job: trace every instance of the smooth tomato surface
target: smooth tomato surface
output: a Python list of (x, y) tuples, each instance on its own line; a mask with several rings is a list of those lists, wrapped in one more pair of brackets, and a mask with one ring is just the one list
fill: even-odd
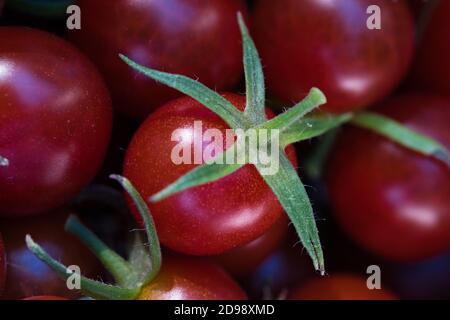
[(34, 240), (38, 243), (54, 257), (68, 266), (73, 265), (78, 265), (83, 275), (90, 277), (99, 275), (101, 271), (100, 264), (85, 246), (75, 237), (64, 231), (64, 223), (71, 211), (57, 211), (48, 214), (18, 219), (0, 220), (0, 231), (2, 232), (8, 259), (7, 268), (7, 279), (3, 298), (10, 299), (21, 299), (33, 296), (49, 295), (70, 298), (78, 298), (80, 295), (78, 291), (69, 291), (65, 281), (61, 280), (52, 269), (42, 262), (26, 247), (25, 240), (26, 234), (30, 234)]
[[(221, 254), (226, 251), (249, 242), (260, 236), (276, 222), (283, 212), (282, 208), (275, 196), (253, 165), (247, 165), (234, 173), (218, 181), (186, 190), (159, 202), (149, 204), (162, 243), (173, 250), (188, 254), (201, 255)], [(130, 179), (142, 196), (146, 199), (164, 188), (197, 166), (196, 164), (175, 165), (171, 158), (172, 150), (179, 143), (171, 139), (173, 132), (182, 127), (186, 132), (186, 138), (183, 143), (193, 150), (193, 146), (199, 144), (203, 151), (210, 143), (194, 136), (194, 121), (201, 121), (203, 133), (208, 129), (219, 129), (223, 134), (225, 139), (225, 130), (229, 128), (221, 118), (193, 99), (185, 97), (173, 101), (163, 106), (147, 118), (135, 135), (127, 151), (124, 167), (124, 175)], [(224, 97), (242, 111), (245, 106), (245, 97), (227, 93)], [(295, 151), (288, 147), (287, 151), (292, 162), (296, 162)], [(225, 140), (221, 145), (225, 146)]]
[(83, 14), (82, 29), (71, 32), (71, 39), (90, 56), (102, 71), (111, 90), (116, 107), (122, 112), (130, 116), (143, 118), (156, 108), (181, 94), (162, 85), (134, 71), (118, 58), (121, 53), (146, 66), (172, 73), (179, 73), (196, 78), (201, 82), (218, 90), (230, 89), (240, 80), (242, 72), (242, 59), (241, 38), (238, 27), (236, 15), (238, 11), (246, 13), (245, 3), (241, 0), (145, 0), (141, 1), (123, 0), (80, 0), (78, 3)]
[(137, 300), (243, 300), (248, 298), (245, 293), (239, 286), (223, 269), (205, 259), (194, 258), (171, 255), (166, 255), (163, 260), (162, 269), (156, 278), (146, 287), (142, 291)]
[(450, 62), (448, 58), (450, 55), (450, 33), (445, 31), (450, 29), (450, 1), (440, 1), (433, 11), (429, 18), (428, 23), (422, 36), (417, 56), (414, 67), (413, 78), (413, 86), (436, 93), (450, 96)]
[[(412, 55), (414, 31), (412, 17), (406, 1), (374, 0), (331, 0), (327, 1), (305, 0), (261, 0), (256, 3), (252, 21), (254, 38), (261, 55), (265, 70), (268, 88), (277, 98), (289, 103), (300, 101), (307, 93), (311, 87), (319, 87), (328, 98), (328, 104), (322, 109), (338, 113), (363, 108), (384, 97), (398, 84), (407, 70)], [(368, 30), (367, 23), (369, 16), (366, 12), (369, 5), (378, 5), (381, 9), (381, 30)]]
[(109, 94), (96, 70), (86, 58), (67, 42), (47, 33), (27, 28), (13, 27), (0, 27), (0, 155), (9, 159), (9, 166), (0, 167), (0, 216), (20, 216), (44, 212), (63, 204), (81, 190), (95, 175), (103, 160), (109, 140), (112, 118)]
[(331, 276), (322, 278), (318, 278), (311, 280), (304, 285), (297, 288), (292, 291), (289, 298), (292, 300), (393, 300), (397, 298), (390, 292), (383, 289), (378, 289), (370, 290), (367, 286), (366, 279), (357, 275), (347, 274), (336, 274)]
[[(444, 164), (434, 159), (417, 154), (366, 130), (348, 127), (339, 138), (329, 160), (327, 180), (331, 202), (338, 221), (350, 236), (366, 249), (384, 257), (397, 260), (418, 260), (450, 250), (450, 169)], [(429, 95), (413, 94), (395, 98), (382, 104), (375, 110), (435, 139), (450, 149), (450, 100)]]
[(0, 235), (0, 297), (1, 297), (3, 290), (6, 278), (6, 257), (5, 250), (2, 239), (1, 232)]

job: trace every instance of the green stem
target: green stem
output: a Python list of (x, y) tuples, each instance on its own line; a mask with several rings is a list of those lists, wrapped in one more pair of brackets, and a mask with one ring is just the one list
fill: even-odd
[[(118, 287), (106, 284), (83, 277), (85, 276), (80, 276), (80, 283), (81, 287), (80, 290), (85, 294), (93, 298), (103, 300), (132, 300), (137, 297), (140, 292), (140, 288), (128, 289)], [(72, 276), (67, 267), (54, 259), (40, 246), (34, 242), (30, 235), (27, 235), (25, 239), (28, 249), (33, 252), (36, 256), (54, 270), (60, 278), (67, 281)]]
[(147, 284), (157, 276), (161, 267), (162, 261), (162, 257), (159, 239), (157, 233), (153, 218), (152, 217), (147, 205), (138, 192), (127, 178), (119, 175), (111, 175), (110, 178), (115, 180), (120, 183), (125, 190), (129, 195), (133, 201), (144, 223), (145, 229), (150, 246), (149, 245), (151, 264), (151, 271), (147, 274), (143, 280), (143, 285)]
[(112, 250), (91, 231), (82, 224), (77, 217), (72, 215), (66, 220), (65, 229), (76, 236), (95, 254), (105, 267), (113, 276), (120, 286), (128, 288), (137, 286), (137, 276), (129, 263), (119, 255)]
[(301, 119), (306, 115), (327, 102), (326, 98), (322, 91), (316, 88), (312, 88), (310, 92), (306, 98), (296, 105), (285, 112), (259, 126), (259, 128), (266, 129), (279, 129), (282, 133), (287, 130)]
[(353, 125), (370, 130), (391, 140), (407, 148), (424, 155), (433, 157), (445, 163), (450, 167), (450, 152), (441, 144), (427, 136), (414, 131), (393, 120), (382, 115), (370, 112), (362, 112), (355, 115), (351, 122)]

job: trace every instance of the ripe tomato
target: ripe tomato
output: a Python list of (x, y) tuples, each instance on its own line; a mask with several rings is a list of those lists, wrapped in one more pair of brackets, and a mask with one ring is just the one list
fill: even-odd
[(224, 253), (216, 257), (216, 261), (226, 270), (235, 277), (242, 278), (246, 277), (250, 274), (272, 253), (279, 248), (288, 235), (288, 230), (289, 220), (286, 215), (282, 215), (282, 217), (266, 232), (261, 236), (253, 241)]
[(137, 300), (243, 300), (247, 298), (245, 293), (231, 277), (218, 266), (204, 259), (192, 258), (173, 255), (165, 255), (161, 271), (155, 279), (146, 287), (142, 291)]
[[(373, 133), (360, 129), (349, 127), (343, 133), (338, 140), (329, 160), (327, 178), (330, 198), (337, 220), (356, 242), (375, 253), (390, 259), (401, 260), (412, 260), (421, 259), (450, 250), (450, 169), (444, 164), (436, 160), (415, 153)], [(450, 101), (439, 97), (421, 94), (413, 94), (395, 98), (382, 104), (375, 110), (435, 139), (450, 149)]]
[(388, 291), (381, 289), (376, 289), (372, 290), (368, 289), (365, 278), (359, 276), (350, 274), (336, 274), (329, 277), (320, 278), (316, 278), (301, 286), (294, 290), (290, 295), (290, 299), (295, 300), (393, 300), (397, 298), (394, 295)]
[(1, 297), (3, 290), (5, 282), (6, 276), (6, 260), (5, 249), (3, 243), (1, 233), (0, 235), (0, 297)]
[[(264, 64), (268, 88), (276, 97), (286, 102), (298, 101), (303, 98), (311, 87), (319, 87), (328, 98), (328, 103), (323, 109), (336, 113), (363, 108), (384, 97), (397, 85), (406, 72), (412, 55), (414, 31), (412, 17), (406, 1), (374, 0), (330, 0), (326, 1), (306, 0), (260, 0), (256, 4), (253, 16), (253, 34)], [(367, 23), (369, 16), (366, 11), (370, 5), (378, 5), (381, 9), (381, 30), (369, 30)]]
[(64, 231), (64, 224), (70, 212), (66, 211), (59, 211), (52, 213), (20, 219), (6, 220), (0, 220), (0, 229), (3, 234), (8, 260), (7, 269), (7, 275), (4, 298), (9, 299), (20, 299), (37, 295), (54, 295), (69, 298), (77, 298), (80, 294), (76, 291), (69, 291), (66, 286), (66, 282), (61, 280), (46, 264), (42, 262), (27, 249), (25, 242), (25, 235), (29, 234), (42, 245), (44, 249), (67, 265), (78, 265), (83, 275), (90, 276), (98, 276), (101, 268), (97, 260), (81, 242), (73, 236)]
[(429, 22), (422, 37), (414, 67), (413, 78), (413, 86), (440, 94), (450, 96), (450, 61), (447, 59), (450, 54), (450, 34), (442, 30), (450, 30), (450, 1), (440, 1), (428, 19)]
[(240, 11), (246, 13), (245, 1), (239, 0), (151, 0), (136, 1), (126, 0), (79, 0), (82, 13), (82, 28), (71, 33), (72, 40), (92, 58), (104, 74), (112, 93), (115, 104), (120, 111), (134, 117), (144, 117), (157, 107), (180, 95), (180, 93), (170, 89), (134, 71), (119, 59), (118, 54), (123, 53), (140, 64), (173, 73), (179, 73), (197, 78), (203, 83), (219, 90), (230, 89), (240, 80), (242, 72), (242, 59), (241, 38), (237, 23), (236, 13)]
[[(247, 165), (236, 172), (218, 181), (186, 190), (157, 203), (149, 203), (162, 244), (176, 251), (189, 254), (200, 255), (219, 254), (254, 240), (270, 228), (280, 217), (283, 210), (276, 197), (259, 174), (253, 165)], [(202, 134), (209, 129), (218, 129), (225, 136), (225, 130), (229, 128), (221, 118), (195, 100), (185, 97), (173, 101), (165, 105), (149, 116), (136, 133), (127, 151), (124, 166), (124, 175), (132, 182), (143, 197), (148, 198), (169, 185), (194, 168), (195, 164), (175, 165), (171, 158), (172, 150), (179, 143), (172, 140), (172, 134), (177, 129), (182, 128), (186, 129), (186, 145), (193, 147), (200, 144), (203, 151), (210, 144), (199, 135), (194, 135), (194, 121), (202, 121)], [(245, 97), (226, 93), (224, 97), (242, 111), (245, 106)], [(291, 162), (296, 163), (294, 148), (287, 148)], [(225, 146), (225, 137), (223, 142), (214, 141), (216, 146)]]
[(9, 159), (9, 166), (0, 167), (0, 216), (16, 216), (40, 213), (61, 205), (76, 194), (93, 178), (101, 164), (106, 151), (111, 129), (112, 117), (109, 95), (98, 73), (85, 57), (68, 43), (52, 35), (28, 28), (12, 27), (0, 27), (0, 133), (0, 156)]

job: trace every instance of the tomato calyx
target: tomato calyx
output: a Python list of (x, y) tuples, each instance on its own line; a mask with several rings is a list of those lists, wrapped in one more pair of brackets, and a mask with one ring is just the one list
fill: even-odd
[[(152, 281), (158, 274), (160, 270), (162, 261), (160, 245), (153, 219), (149, 210), (143, 199), (129, 181), (124, 177), (117, 175), (111, 175), (110, 177), (119, 182), (132, 199), (144, 222), (145, 230), (147, 236), (148, 246), (144, 243), (137, 234), (135, 242), (128, 261), (123, 258), (111, 249), (92, 232), (87, 228), (74, 216), (70, 216), (66, 222), (65, 229), (79, 238), (97, 257), (116, 280), (117, 285), (112, 285), (92, 280), (82, 276), (80, 278), (81, 291), (86, 295), (92, 298), (104, 300), (133, 300), (141, 293), (142, 289)], [(40, 259), (53, 269), (62, 279), (67, 280), (72, 274), (68, 268), (51, 257), (40, 245), (33, 241), (30, 235), (27, 235), (25, 240), (29, 249)]]
[[(120, 58), (134, 70), (154, 80), (183, 93), (199, 102), (222, 118), (232, 129), (255, 130), (257, 134), (262, 130), (279, 131), (279, 170), (274, 174), (265, 174), (263, 164), (250, 162), (247, 157), (244, 162), (236, 161), (232, 163), (225, 161), (230, 154), (234, 156), (240, 147), (235, 144), (207, 163), (197, 167), (148, 199), (152, 202), (157, 202), (186, 189), (218, 180), (233, 173), (249, 162), (253, 164), (277, 197), (296, 229), (302, 243), (312, 259), (315, 269), (325, 275), (324, 259), (312, 206), (304, 187), (295, 169), (287, 159), (284, 149), (287, 145), (316, 137), (347, 123), (364, 127), (384, 136), (404, 146), (428, 156), (434, 156), (448, 163), (448, 151), (430, 139), (403, 127), (394, 121), (371, 113), (363, 112), (357, 114), (349, 113), (340, 115), (322, 114), (307, 115), (326, 102), (326, 97), (319, 89), (313, 88), (304, 100), (275, 118), (268, 120), (265, 114), (265, 93), (264, 78), (261, 62), (254, 43), (250, 36), (241, 14), (237, 15), (243, 41), (245, 81), (246, 85), (246, 106), (244, 112), (240, 112), (228, 101), (216, 92), (196, 81), (185, 76), (166, 73), (143, 66), (120, 54)], [(256, 151), (260, 151), (258, 143)]]

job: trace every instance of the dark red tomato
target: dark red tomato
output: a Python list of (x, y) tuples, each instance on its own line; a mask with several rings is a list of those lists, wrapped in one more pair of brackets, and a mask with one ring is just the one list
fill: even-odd
[(230, 89), (240, 80), (242, 72), (242, 59), (241, 38), (238, 27), (236, 15), (238, 11), (246, 13), (245, 3), (241, 0), (144, 0), (140, 1), (124, 0), (78, 0), (82, 13), (82, 28), (71, 33), (72, 40), (92, 58), (104, 74), (113, 95), (114, 104), (122, 113), (142, 118), (158, 107), (181, 94), (162, 85), (134, 71), (119, 59), (118, 54), (122, 53), (143, 65), (173, 73), (179, 73), (197, 78), (203, 83), (218, 90)]
[(57, 300), (70, 300), (65, 298), (54, 296), (33, 296), (35, 297), (31, 297), (23, 299), (24, 300), (42, 300), (46, 301)]
[(418, 88), (441, 94), (450, 95), (450, 62), (448, 58), (450, 55), (450, 33), (443, 30), (450, 30), (450, 1), (440, 1), (428, 19), (429, 22), (422, 37), (414, 67), (413, 78), (413, 85)]
[(9, 159), (9, 166), (0, 167), (0, 216), (18, 216), (40, 213), (63, 204), (77, 193), (93, 178), (101, 164), (108, 145), (112, 120), (110, 100), (107, 90), (96, 70), (84, 56), (68, 43), (52, 35), (28, 28), (8, 27), (0, 27), (0, 156)]
[[(390, 259), (401, 260), (418, 260), (450, 250), (450, 169), (444, 164), (436, 160), (418, 154), (365, 130), (349, 127), (340, 136), (330, 157), (327, 176), (330, 199), (338, 221), (355, 241), (372, 252)], [(375, 110), (399, 121), (409, 127), (435, 139), (450, 149), (450, 100), (428, 95), (413, 94), (395, 98), (382, 104)]]
[(263, 235), (249, 243), (234, 249), (221, 255), (216, 257), (216, 261), (226, 270), (231, 274), (236, 277), (242, 278), (247, 276), (251, 273), (272, 253), (280, 247), (283, 242), (287, 239), (289, 220), (286, 215), (282, 215), (282, 217), (266, 232)]
[(32, 296), (39, 296), (43, 295), (58, 296), (69, 298), (76, 298), (80, 296), (77, 291), (69, 291), (66, 286), (66, 282), (61, 280), (50, 268), (31, 253), (27, 248), (25, 242), (25, 235), (29, 234), (51, 254), (66, 265), (78, 265), (83, 275), (90, 276), (98, 276), (101, 271), (100, 264), (84, 245), (73, 236), (64, 231), (64, 224), (70, 212), (66, 211), (58, 211), (53, 213), (20, 219), (6, 220), (0, 220), (0, 229), (3, 234), (8, 260), (7, 265), (7, 277), (4, 298), (9, 299), (21, 299)]
[(243, 300), (248, 298), (245, 293), (239, 286), (223, 269), (205, 259), (192, 258), (180, 256), (171, 255), (164, 257), (162, 268), (157, 277), (146, 287), (142, 291), (137, 300)]
[(6, 260), (5, 249), (3, 243), (1, 233), (0, 236), (0, 297), (1, 297), (3, 290), (6, 278)]
[[(149, 204), (162, 243), (173, 250), (188, 254), (201, 255), (220, 254), (258, 238), (278, 220), (283, 212), (282, 208), (274, 194), (264, 181), (253, 165), (247, 165), (236, 172), (218, 181), (186, 190), (160, 202)], [(173, 149), (180, 143), (172, 140), (172, 135), (176, 129), (184, 128), (186, 135), (184, 145), (193, 150), (195, 145), (200, 145), (202, 150), (211, 145), (209, 141), (202, 141), (202, 135), (209, 129), (218, 129), (224, 136), (223, 141), (214, 140), (214, 146), (223, 148), (226, 144), (225, 131), (229, 128), (220, 117), (193, 99), (185, 97), (173, 101), (163, 106), (147, 118), (135, 135), (127, 151), (124, 167), (124, 175), (129, 178), (143, 197), (147, 198), (161, 190), (197, 166), (196, 164), (174, 164), (171, 157)], [(245, 97), (226, 93), (224, 97), (242, 111), (245, 106)], [(202, 121), (202, 134), (194, 134), (194, 121)], [(292, 163), (296, 163), (294, 148), (287, 148)]]
[(376, 289), (372, 290), (368, 289), (366, 281), (364, 278), (356, 275), (348, 274), (336, 274), (329, 277), (316, 278), (310, 281), (296, 289), (294, 289), (290, 295), (290, 300), (394, 300), (396, 299), (395, 295), (390, 292), (383, 289)]
[[(407, 70), (413, 50), (414, 31), (412, 17), (406, 1), (374, 0), (330, 0), (326, 1), (306, 0), (259, 0), (256, 5), (253, 17), (253, 34), (264, 64), (268, 88), (277, 98), (287, 102), (300, 101), (312, 87), (319, 87), (326, 95), (329, 102), (323, 109), (337, 113), (363, 108), (389, 94), (402, 78)], [(382, 24), (380, 30), (368, 30), (367, 23), (369, 16), (366, 12), (370, 5), (378, 5), (381, 9)]]

